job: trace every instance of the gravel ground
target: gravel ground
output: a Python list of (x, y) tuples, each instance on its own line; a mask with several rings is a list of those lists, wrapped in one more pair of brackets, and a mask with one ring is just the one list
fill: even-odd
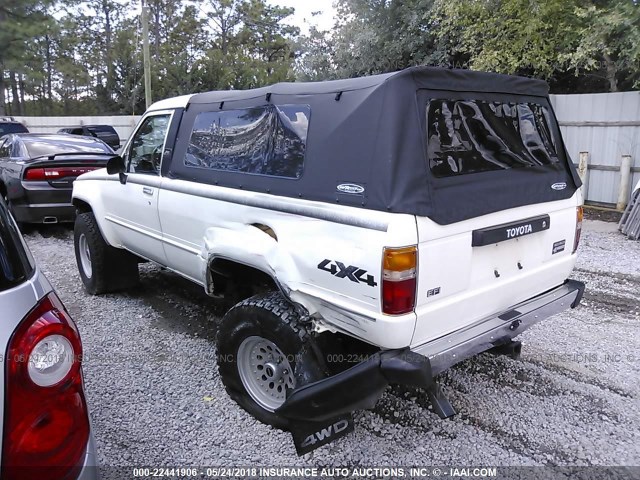
[(337, 466), (426, 465), (640, 465), (640, 262), (640, 242), (632, 242), (616, 232), (596, 231), (586, 221), (575, 278), (587, 282), (588, 289), (582, 306), (543, 322), (522, 335), (523, 353), (520, 362), (484, 354), (458, 366), (441, 376), (441, 384), (458, 413), (452, 420), (441, 420), (432, 412), (427, 399), (416, 390), (389, 388), (373, 410), (356, 413), (355, 433), (298, 459), (289, 434), (260, 424), (227, 397), (216, 370), (213, 343), (221, 308), (197, 286), (151, 264), (141, 265), (142, 286), (131, 293), (93, 297), (83, 291), (73, 255), (72, 231), (60, 227), (42, 228), (25, 236), (42, 270), (48, 276), (80, 328), (84, 345), (86, 386), (101, 465)]

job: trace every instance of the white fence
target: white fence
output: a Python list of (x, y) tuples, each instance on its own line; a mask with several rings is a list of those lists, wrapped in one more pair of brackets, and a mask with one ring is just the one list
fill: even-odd
[[(589, 153), (582, 158), (588, 160), (586, 200), (591, 203), (611, 206), (618, 204), (621, 182), (621, 166), (623, 156), (631, 156), (631, 186), (640, 180), (640, 92), (625, 92), (623, 93), (563, 95), (552, 95), (552, 103), (559, 121), (566, 146), (573, 161), (577, 164), (582, 151)], [(124, 144), (141, 116), (93, 116), (91, 117), (16, 117), (34, 132), (46, 133), (55, 132), (61, 127), (85, 124), (106, 124), (114, 126)], [(625, 191), (625, 204), (630, 195)]]
[[(621, 171), (622, 164), (628, 162), (628, 158), (623, 163), (623, 157), (630, 156), (631, 177), (629, 182), (633, 187), (640, 178), (640, 92), (626, 92), (620, 93), (564, 95), (552, 95), (552, 103), (559, 121), (566, 146), (573, 161), (577, 164), (580, 158), (580, 152), (588, 152), (588, 155), (583, 154), (583, 159), (588, 161), (586, 198), (589, 203), (611, 205), (618, 203), (621, 183), (625, 183)], [(630, 199), (630, 193), (627, 188), (623, 193), (625, 203)]]

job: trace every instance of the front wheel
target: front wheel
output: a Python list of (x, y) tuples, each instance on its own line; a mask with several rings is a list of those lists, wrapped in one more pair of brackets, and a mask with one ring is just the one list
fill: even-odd
[(324, 373), (313, 351), (309, 346), (309, 333), (299, 322), (298, 314), (278, 291), (263, 295), (258, 295), (238, 303), (223, 318), (217, 337), (217, 361), (221, 378), (229, 395), (245, 410), (262, 422), (283, 429), (288, 429), (289, 421), (274, 412), (284, 403), (288, 390), (325, 377)]
[(77, 214), (74, 227), (74, 240), (75, 254), (79, 272), (85, 289), (89, 293), (95, 295), (132, 287), (137, 285), (139, 281), (138, 266), (136, 257), (126, 251), (112, 247), (106, 243), (98, 227), (94, 214), (90, 212)]

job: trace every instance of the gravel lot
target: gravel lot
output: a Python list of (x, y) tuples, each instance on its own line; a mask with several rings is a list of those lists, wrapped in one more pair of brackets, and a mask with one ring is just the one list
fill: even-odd
[(59, 227), (37, 229), (26, 235), (31, 250), (79, 326), (85, 348), (85, 377), (100, 465), (341, 466), (426, 465), (640, 465), (640, 242), (629, 241), (602, 222), (586, 221), (575, 278), (589, 284), (582, 306), (539, 324), (522, 336), (523, 353), (520, 361), (484, 355), (461, 364), (440, 377), (443, 387), (459, 414), (450, 420), (440, 420), (430, 409), (428, 401), (415, 390), (390, 388), (372, 411), (357, 412), (355, 433), (298, 459), (289, 434), (258, 423), (227, 397), (217, 373), (213, 343), (221, 308), (197, 286), (149, 263), (141, 266), (142, 287), (128, 293), (95, 297), (85, 294), (78, 275), (73, 252), (72, 230)]

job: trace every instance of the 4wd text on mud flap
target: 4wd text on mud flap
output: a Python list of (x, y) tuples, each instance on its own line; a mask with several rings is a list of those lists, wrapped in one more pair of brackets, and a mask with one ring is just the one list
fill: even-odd
[(377, 284), (373, 276), (367, 273), (367, 271), (356, 266), (346, 266), (341, 262), (325, 259), (318, 264), (317, 268), (321, 270), (326, 271), (338, 278), (347, 278), (356, 283), (365, 283), (370, 286), (375, 287)]
[(349, 425), (349, 421), (342, 419), (327, 427), (321, 429), (321, 430), (310, 435), (302, 442), (301, 447), (306, 448), (316, 444), (317, 442), (321, 442), (326, 440), (334, 435), (336, 435), (346, 430)]

